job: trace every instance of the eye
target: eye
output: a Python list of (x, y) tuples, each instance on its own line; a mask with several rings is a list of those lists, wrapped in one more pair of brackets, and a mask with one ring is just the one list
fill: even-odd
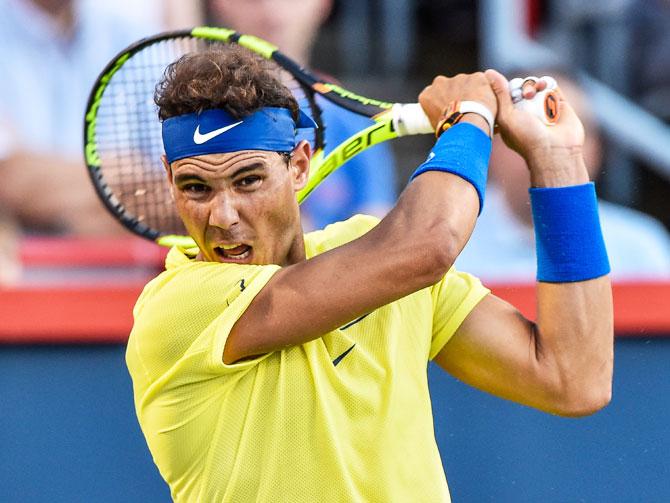
[(196, 182), (191, 182), (182, 186), (181, 189), (184, 193), (185, 192), (190, 195), (201, 195), (206, 193), (210, 191), (210, 187), (202, 183)]
[(262, 178), (258, 175), (249, 175), (240, 179), (235, 182), (238, 187), (245, 188), (252, 188), (261, 182)]

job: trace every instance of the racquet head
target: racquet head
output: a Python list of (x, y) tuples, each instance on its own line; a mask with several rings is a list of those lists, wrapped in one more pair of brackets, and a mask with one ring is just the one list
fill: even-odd
[[(141, 40), (122, 51), (108, 64), (98, 78), (91, 92), (87, 106), (84, 135), (86, 164), (97, 192), (109, 211), (127, 228), (138, 235), (167, 244), (175, 244), (177, 240), (165, 236), (185, 236), (185, 230), (171, 198), (161, 157), (164, 152), (158, 110), (153, 100), (154, 91), (167, 66), (185, 54), (207, 50), (228, 44), (238, 44), (241, 36), (231, 30), (214, 29), (204, 32), (209, 36), (195, 36), (192, 31), (171, 32)], [(308, 140), (316, 157), (323, 151), (325, 126), (314, 98), (315, 93), (306, 83), (298, 81), (292, 72), (276, 63), (275, 68), (280, 80), (292, 93), (302, 111), (314, 120), (319, 127), (315, 129), (299, 129), (297, 140)], [(257, 53), (275, 51), (270, 45), (247, 36), (246, 43), (253, 43)]]

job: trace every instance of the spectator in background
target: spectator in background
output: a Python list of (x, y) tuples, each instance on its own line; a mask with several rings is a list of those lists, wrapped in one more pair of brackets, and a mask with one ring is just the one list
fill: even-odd
[(4, 180), (0, 187), (0, 204), (8, 219), (13, 219), (30, 232), (69, 233), (84, 235), (121, 233), (122, 229), (106, 212), (94, 193), (82, 159), (83, 116), (89, 92), (93, 82), (108, 60), (131, 42), (156, 31), (158, 27), (123, 16), (108, 2), (88, 0), (0, 0), (0, 56), (2, 60), (2, 74), (0, 80), (0, 167)]
[[(359, 212), (382, 217), (394, 203), (396, 197), (394, 160), (389, 146), (384, 144), (375, 146), (352, 159), (330, 176), (302, 205), (303, 225), (306, 230), (321, 228), (330, 223), (343, 220)], [(312, 46), (319, 28), (327, 20), (332, 8), (332, 0), (204, 0), (206, 24), (232, 28), (242, 33), (255, 35), (276, 45), (284, 53), (304, 65), (308, 65)], [(326, 100), (318, 97), (317, 101), (323, 112), (325, 126), (326, 153), (351, 135), (372, 122), (368, 119), (337, 108)]]
[(631, 54), (632, 70), (630, 75), (634, 76), (631, 83), (636, 99), (651, 112), (666, 122), (670, 122), (670, 29), (670, 0), (638, 0), (630, 5), (629, 14), (630, 25), (633, 33), (631, 48)]
[(20, 276), (21, 271), (18, 254), (18, 246), (17, 233), (18, 229), (14, 221), (9, 218), (0, 207), (0, 286), (12, 284), (17, 282)]
[[(17, 282), (20, 275), (21, 268), (18, 255), (18, 226), (8, 210), (4, 206), (0, 198), (0, 286), (12, 284)], [(6, 132), (0, 126), (0, 172), (3, 172), (3, 160), (5, 150), (9, 148), (10, 143), (10, 139)]]
[[(493, 142), (489, 173), (489, 185), (484, 209), (477, 222), (472, 236), (456, 263), (456, 267), (476, 275), (485, 281), (517, 282), (532, 282), (535, 278), (536, 267), (535, 248), (528, 190), (530, 183), (529, 172), (522, 158), (506, 146), (500, 137), (496, 136)], [(601, 200), (599, 206), (601, 225), (609, 256), (613, 280), (670, 280), (670, 236), (662, 224), (646, 214)], [(597, 178), (601, 170), (601, 146), (596, 125), (589, 111), (585, 97), (572, 79), (555, 71), (549, 70), (534, 73), (538, 75), (554, 75), (567, 98), (582, 120), (586, 131), (586, 142), (584, 146), (584, 156), (591, 179)], [(533, 74), (524, 70), (516, 73), (523, 75)]]

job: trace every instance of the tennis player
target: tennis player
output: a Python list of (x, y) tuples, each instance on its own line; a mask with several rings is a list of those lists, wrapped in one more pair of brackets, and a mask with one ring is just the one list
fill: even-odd
[[(313, 127), (264, 61), (234, 47), (186, 56), (169, 68), (155, 95), (163, 125), (167, 177), (178, 211), (199, 250), (171, 249), (164, 272), (146, 286), (134, 310), (135, 323), (127, 348), (127, 363), (133, 379), (136, 411), (153, 458), (176, 501), (353, 502), (449, 502), (448, 488), (434, 436), (426, 369), (431, 358), (454, 376), (483, 390), (555, 414), (578, 417), (601, 409), (610, 400), (612, 368), (612, 312), (608, 262), (599, 227), (594, 191), (582, 159), (583, 129), (568, 103), (562, 100), (560, 123), (550, 128), (512, 105), (505, 78), (495, 71), (435, 79), (418, 98), (441, 135), (392, 210), (382, 221), (362, 215), (303, 236), (295, 194), (307, 181), (310, 145), (295, 140), (295, 129)], [(505, 141), (528, 161), (532, 179), (531, 193), (538, 243), (538, 322), (527, 321), (514, 307), (495, 297), (473, 276), (454, 270), (452, 263), (466, 244), (485, 199), (485, 183), (494, 116)], [(458, 101), (476, 101), (475, 111), (459, 115)], [(525, 97), (531, 97), (545, 85), (542, 81), (525, 86)], [(457, 124), (444, 129), (445, 117)]]

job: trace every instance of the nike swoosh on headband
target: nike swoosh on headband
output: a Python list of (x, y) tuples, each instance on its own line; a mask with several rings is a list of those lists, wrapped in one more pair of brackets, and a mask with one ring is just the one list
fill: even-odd
[(242, 123), (244, 121), (240, 121), (229, 125), (212, 131), (204, 134), (201, 134), (199, 130), (200, 125), (198, 125), (194, 133), (193, 138), (194, 143), (199, 145), (204, 143), (235, 127)]

